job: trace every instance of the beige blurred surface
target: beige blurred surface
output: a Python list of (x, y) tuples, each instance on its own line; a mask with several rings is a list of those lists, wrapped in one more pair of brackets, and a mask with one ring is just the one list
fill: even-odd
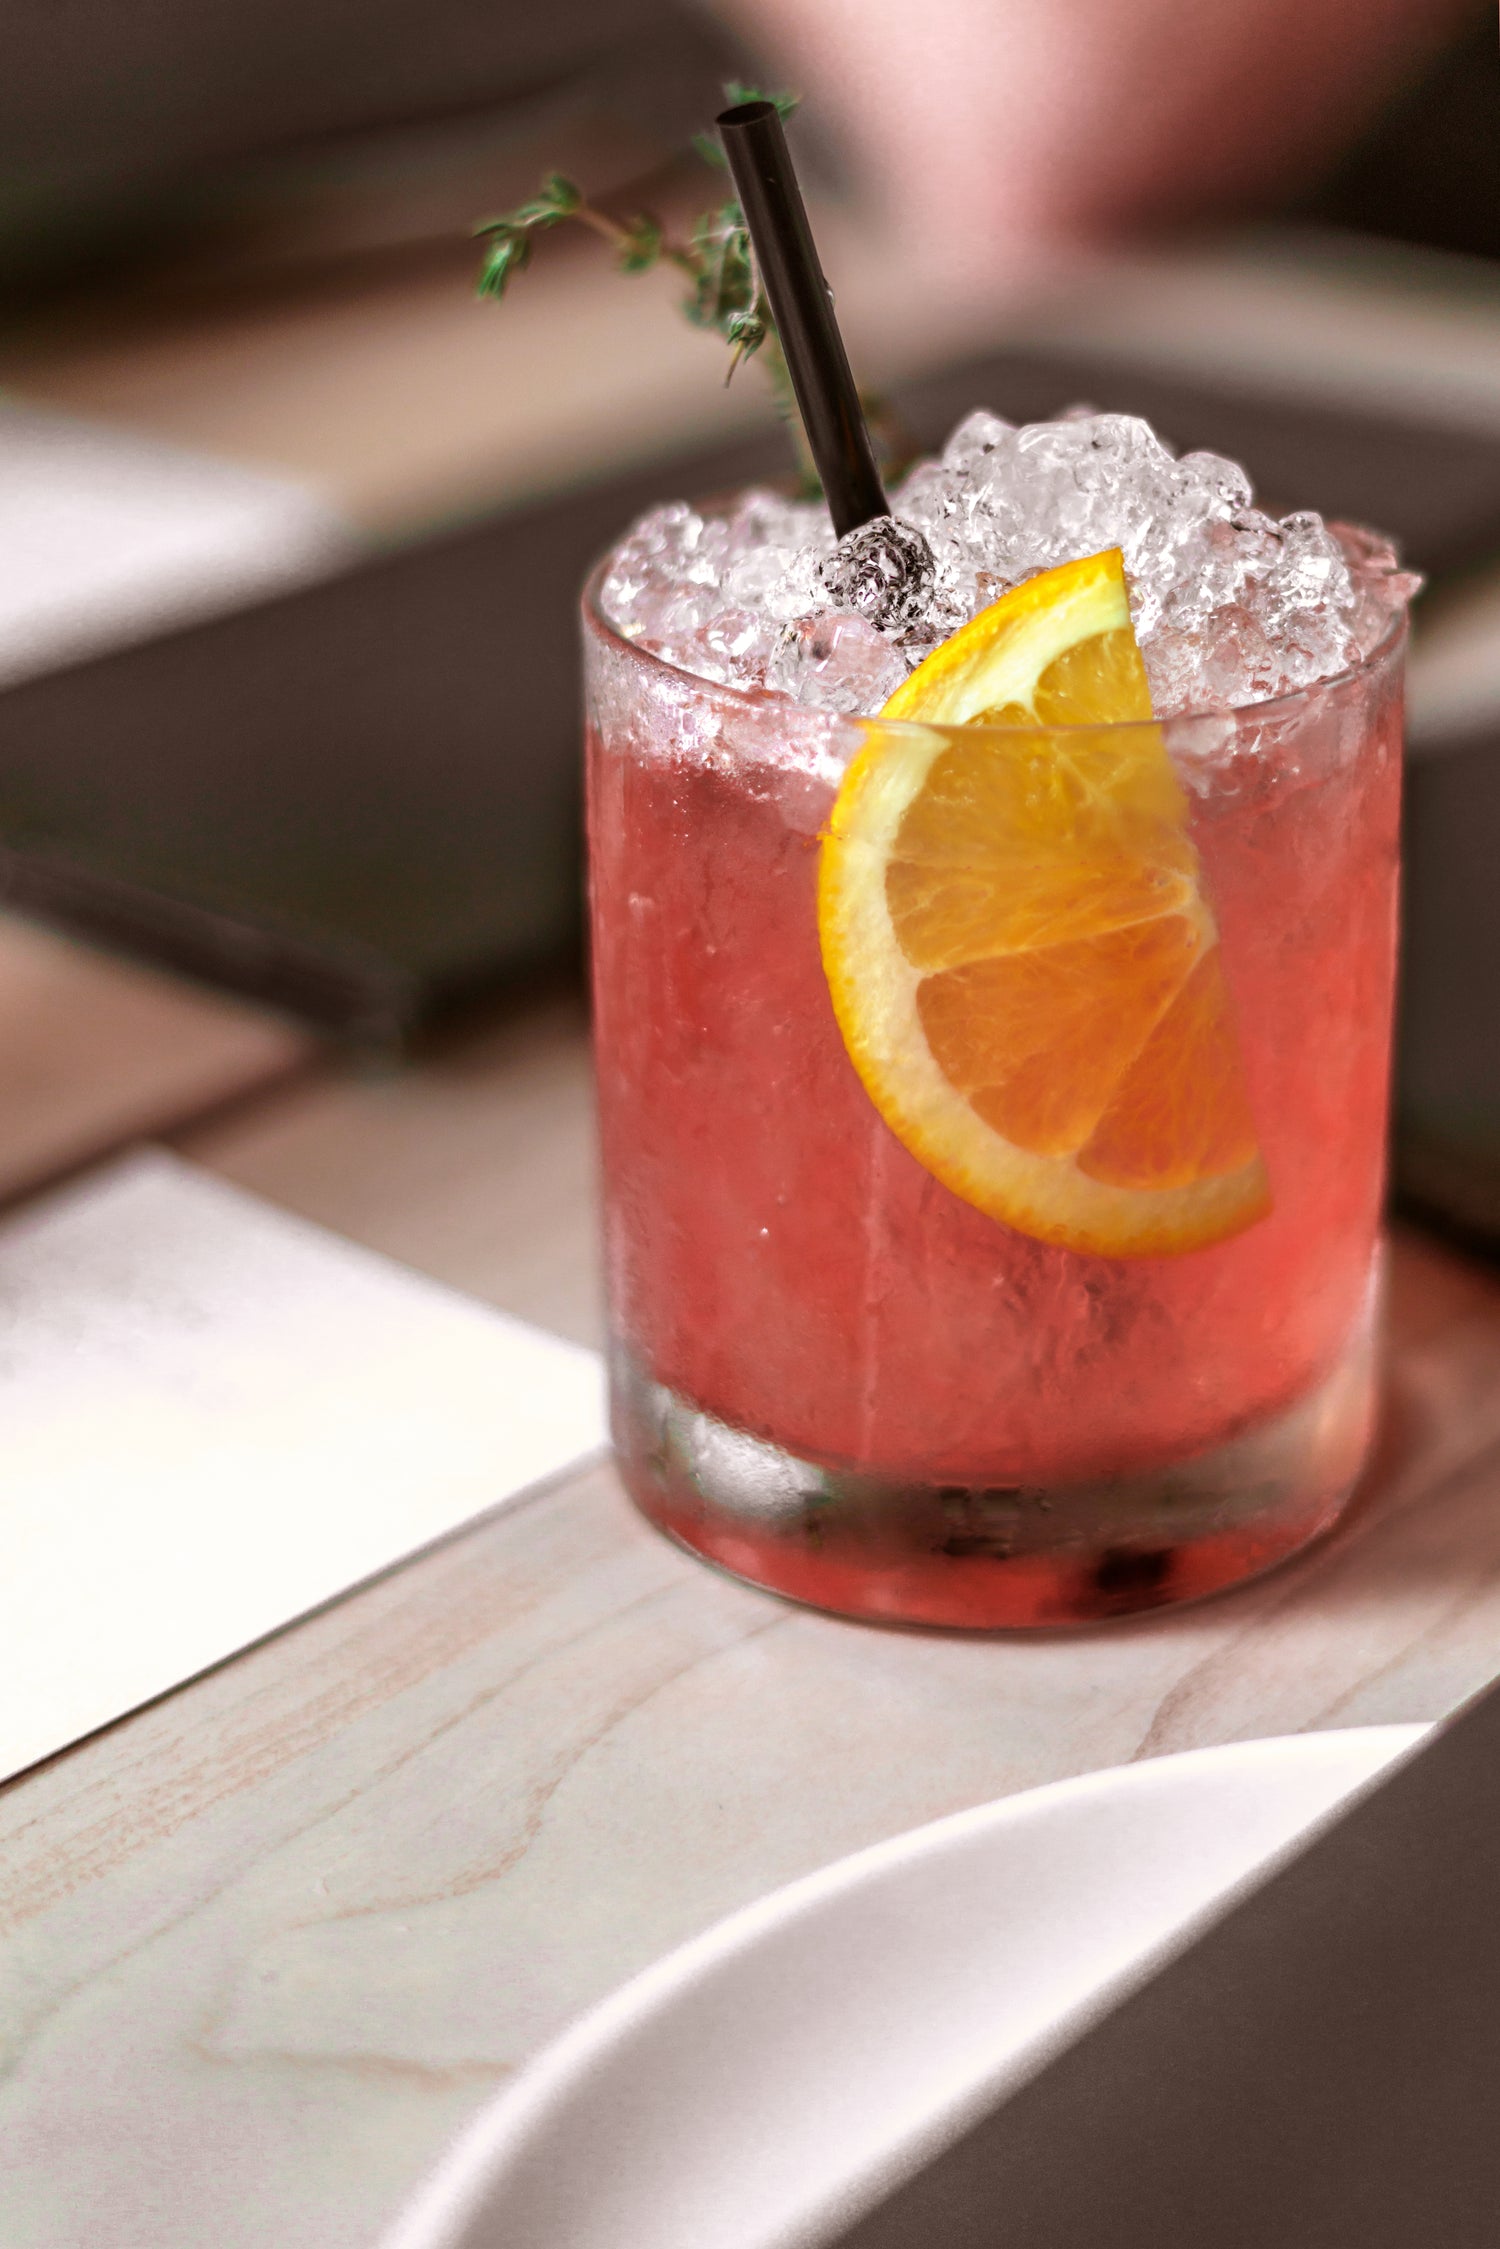
[[(0, 381), (25, 397), (296, 478), (380, 537), (519, 501), (621, 466), (764, 425), (770, 411), (754, 364), (724, 386), (722, 345), (680, 319), (669, 274), (621, 280), (598, 243), (550, 242), (501, 307), (475, 303), (468, 244), (327, 280), (179, 302), (102, 301), (0, 343)], [(1330, 400), (1429, 414), (1463, 429), (1500, 430), (1500, 278), (1475, 262), (1298, 234), (1237, 235), (1176, 252), (1064, 259), (1007, 286), (963, 287), (841, 207), (818, 209), (818, 236), (856, 363), (876, 381), (915, 373), (1008, 344), (1073, 347)]]
[(599, 246), (584, 242), (540, 259), (502, 311), (474, 301), (475, 254), (467, 245), (331, 284), (200, 305), (143, 308), (126, 302), (78, 317), (0, 353), (0, 378), (18, 392), (233, 459), (292, 473), (376, 532), (393, 531), (525, 498), (663, 449), (684, 417), (688, 431), (734, 431), (751, 425), (762, 403), (750, 383), (722, 390), (721, 347), (676, 317), (668, 275), (616, 281)]

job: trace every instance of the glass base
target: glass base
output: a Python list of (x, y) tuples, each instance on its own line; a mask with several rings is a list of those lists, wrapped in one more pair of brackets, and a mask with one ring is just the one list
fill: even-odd
[(611, 1370), (614, 1436), (624, 1481), (642, 1512), (679, 1543), (739, 1578), (826, 1611), (874, 1620), (973, 1629), (1066, 1626), (1200, 1598), (1273, 1567), (1333, 1525), (1349, 1497), (1367, 1454), (1375, 1412), (1374, 1313), (1362, 1322), (1335, 1371), (1304, 1398), (1206, 1452), (1146, 1471), (1059, 1486), (932, 1483), (873, 1475), (799, 1457), (714, 1417), (647, 1376), (618, 1350)]

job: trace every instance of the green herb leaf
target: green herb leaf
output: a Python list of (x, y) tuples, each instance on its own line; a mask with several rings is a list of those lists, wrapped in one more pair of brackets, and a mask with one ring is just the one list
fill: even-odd
[(619, 270), (624, 273), (638, 273), (650, 270), (658, 263), (662, 252), (663, 232), (660, 223), (648, 214), (642, 214), (624, 223), (624, 238), (620, 243), (618, 257)]
[(733, 349), (725, 380), (726, 386), (740, 364), (761, 348), (767, 337), (767, 319), (758, 304), (752, 308), (731, 312), (723, 322), (723, 333)]
[(527, 233), (497, 228), (491, 223), (482, 231), (492, 231), (495, 236), (486, 251), (478, 284), (478, 294), (502, 300), (510, 279), (529, 263), (533, 246), (531, 237)]
[(694, 288), (683, 305), (693, 324), (721, 330), (728, 314), (751, 309), (756, 293), (749, 238), (738, 202), (732, 200), (702, 215), (694, 228), (690, 247), (696, 271)]
[(498, 222), (519, 229), (549, 226), (575, 214), (582, 206), (584, 198), (577, 186), (562, 175), (553, 172), (545, 178), (537, 194), (524, 202)]
[(546, 176), (537, 194), (509, 212), (479, 223), (473, 232), (492, 237), (481, 271), (478, 287), (479, 295), (501, 299), (511, 278), (530, 262), (533, 234), (575, 215), (584, 207), (580, 189), (563, 175), (554, 172)]
[(582, 207), (584, 199), (580, 188), (564, 175), (554, 172), (545, 176), (540, 197), (549, 202), (557, 218), (572, 215)]
[(544, 178), (539, 192), (514, 210), (478, 223), (473, 231), (478, 236), (490, 235), (477, 287), (479, 296), (502, 300), (510, 280), (530, 263), (535, 232), (552, 226), (578, 213), (584, 202), (579, 187), (558, 172)]
[[(622, 220), (589, 204), (573, 180), (555, 171), (544, 178), (536, 194), (512, 211), (481, 223), (474, 233), (489, 237), (479, 284), (480, 295), (501, 299), (511, 278), (530, 263), (537, 235), (565, 220), (576, 220), (604, 239), (623, 273), (641, 273), (668, 261), (689, 283), (681, 307), (692, 325), (717, 333), (729, 345), (728, 381), (742, 360), (759, 353), (799, 460), (800, 489), (814, 496), (820, 488), (802, 436), (787, 365), (759, 284), (742, 210), (736, 200), (725, 200), (699, 215), (687, 241), (667, 236), (660, 222), (647, 212)], [(723, 90), (730, 107), (768, 99), (785, 119), (798, 108), (797, 95), (770, 92), (733, 80)], [(717, 135), (702, 133), (692, 143), (705, 162), (721, 173), (727, 168)]]

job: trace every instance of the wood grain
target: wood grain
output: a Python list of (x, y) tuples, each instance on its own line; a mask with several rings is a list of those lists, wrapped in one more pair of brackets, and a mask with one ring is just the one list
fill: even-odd
[[(1375, 1470), (1343, 1529), (1303, 1561), (1217, 1603), (1091, 1633), (986, 1640), (868, 1629), (802, 1612), (711, 1574), (658, 1539), (629, 1509), (610, 1470), (596, 1470), (519, 1504), (0, 1792), (0, 2011), (7, 2073), (0, 2085), (0, 2235), (8, 2249), (344, 2249), (369, 2242), (447, 2134), (571, 2015), (683, 1937), (776, 1883), (915, 1822), (1059, 1775), (1208, 1742), (1307, 1728), (1436, 1716), (1489, 1678), (1500, 1654), (1500, 1283), (1411, 1234), (1393, 1241), (1387, 1421)], [(186, 1139), (215, 1169), (507, 1306), (588, 1333), (593, 1316), (586, 1070), (578, 1011), (563, 1000), (493, 1025), (397, 1080), (328, 1076)]]

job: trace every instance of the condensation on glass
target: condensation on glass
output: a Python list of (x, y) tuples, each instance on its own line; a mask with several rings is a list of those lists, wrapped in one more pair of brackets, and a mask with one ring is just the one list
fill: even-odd
[(1328, 1527), (1348, 1501), (1370, 1444), (1394, 960), (1404, 628), (1341, 678), (1237, 713), (1163, 722), (1222, 940), (1257, 1130), (1271, 1179), (1271, 1214), (1235, 1238), (1170, 1258), (1114, 1260), (1052, 1246), (1008, 1229), (950, 1193), (893, 1137), (859, 1082), (834, 1023), (814, 910), (819, 836), (862, 724), (694, 679), (620, 639), (598, 613), (596, 583), (585, 598), (592, 924), (614, 1432), (622, 1473), (638, 1506), (673, 1538), (740, 1577), (826, 1609), (872, 1618), (978, 1628), (1061, 1625), (1201, 1596), (1270, 1566)]

